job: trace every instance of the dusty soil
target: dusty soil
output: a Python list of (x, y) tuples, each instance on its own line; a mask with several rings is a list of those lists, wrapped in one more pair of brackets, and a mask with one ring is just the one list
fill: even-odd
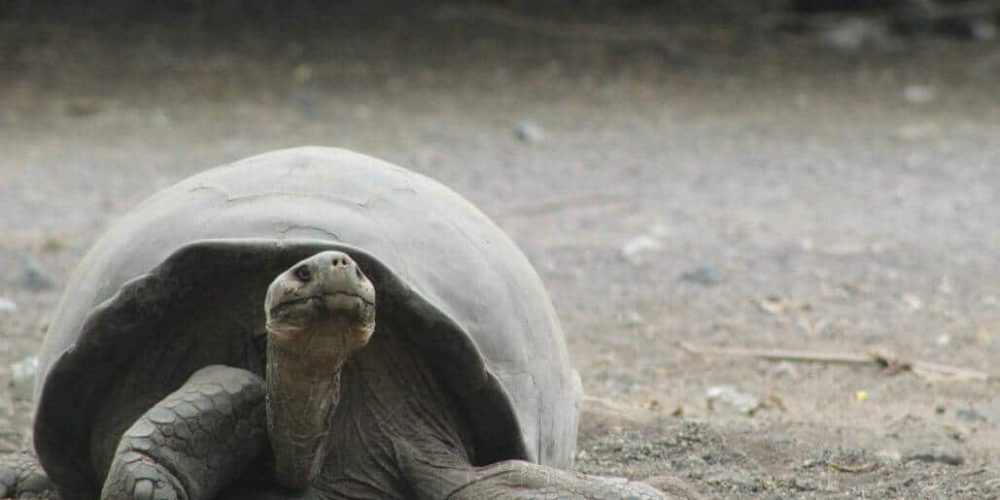
[[(649, 25), (650, 17), (623, 10), (594, 16), (606, 26), (650, 26), (655, 37), (618, 37), (613, 29), (595, 37), (549, 24), (509, 22), (479, 11), (431, 11), (367, 13), (346, 10), (294, 31), (269, 25), (219, 31), (188, 20), (119, 24), (52, 22), (36, 15), (0, 20), (0, 385), (12, 380), (11, 364), (35, 352), (68, 275), (95, 238), (131, 206), (158, 189), (200, 170), (267, 150), (305, 144), (336, 145), (378, 156), (439, 179), (481, 206), (519, 243), (546, 281), (563, 323), (573, 359), (590, 394), (614, 403), (595, 402), (582, 430), (578, 469), (647, 479), (681, 495), (723, 498), (1000, 498), (1000, 400), (996, 381), (948, 380), (868, 366), (778, 362), (695, 352), (687, 345), (866, 353), (879, 346), (901, 357), (996, 373), (1000, 340), (1000, 43), (882, 37), (857, 49), (831, 47), (812, 34), (789, 35), (700, 20)], [(0, 392), (0, 439), (5, 449), (15, 449), (28, 425), (30, 406), (14, 388)], [(749, 415), (706, 400), (709, 389), (726, 385), (761, 402)]]

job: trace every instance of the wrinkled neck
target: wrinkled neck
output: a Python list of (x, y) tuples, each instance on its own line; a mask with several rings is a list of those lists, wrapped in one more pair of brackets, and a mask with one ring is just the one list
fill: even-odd
[(340, 400), (341, 371), (348, 355), (339, 335), (313, 335), (303, 339), (288, 339), (272, 333), (268, 335), (267, 384), (266, 406), (268, 430), (275, 461), (275, 479), (284, 486), (295, 489), (304, 489), (312, 483), (322, 466), (329, 448), (330, 422)]

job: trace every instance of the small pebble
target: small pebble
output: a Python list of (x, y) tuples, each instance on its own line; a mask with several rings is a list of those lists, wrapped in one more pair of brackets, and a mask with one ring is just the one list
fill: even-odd
[(717, 267), (712, 265), (703, 265), (681, 274), (679, 278), (683, 281), (704, 286), (715, 286), (724, 282), (726, 278), (725, 273)]
[(37, 356), (29, 356), (10, 365), (10, 372), (11, 376), (10, 383), (13, 395), (15, 399), (26, 401), (31, 400), (33, 394), (35, 378), (39, 365), (39, 361)]
[(988, 418), (975, 408), (963, 408), (955, 411), (955, 417), (960, 420), (968, 422), (984, 422), (988, 421)]
[(783, 361), (774, 366), (771, 371), (771, 374), (776, 377), (785, 378), (791, 378), (793, 379), (798, 378), (798, 371), (793, 364), (787, 361)]
[(1, 297), (0, 298), (0, 313), (13, 312), (17, 311), (17, 305), (14, 301)]
[(651, 253), (659, 250), (663, 247), (661, 241), (657, 238), (647, 235), (639, 235), (625, 242), (622, 248), (622, 254), (632, 265), (637, 265), (641, 263), (645, 254)]
[(524, 143), (538, 143), (544, 140), (545, 136), (545, 130), (538, 124), (529, 120), (521, 121), (515, 128), (514, 133), (515, 138)]
[(931, 463), (939, 463), (956, 466), (964, 464), (964, 456), (957, 450), (937, 447), (929, 449), (915, 451), (905, 456), (905, 461), (919, 461)]
[(41, 291), (50, 289), (54, 287), (56, 282), (37, 261), (30, 257), (23, 257), (24, 269), (21, 281), (23, 287), (32, 291)]
[(713, 386), (708, 389), (706, 393), (706, 403), (712, 412), (751, 415), (762, 406), (760, 399), (753, 395), (741, 392), (730, 386)]
[(911, 85), (906, 87), (903, 92), (904, 99), (911, 104), (924, 104), (932, 102), (936, 99), (937, 95), (934, 89), (928, 86), (922, 85)]

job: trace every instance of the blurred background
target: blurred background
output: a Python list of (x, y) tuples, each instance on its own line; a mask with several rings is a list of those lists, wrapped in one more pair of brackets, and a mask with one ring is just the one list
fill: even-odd
[(148, 195), (195, 172), (268, 150), (307, 144), (340, 146), (377, 156), (438, 179), (476, 203), (517, 241), (544, 279), (560, 315), (574, 362), (594, 400), (582, 428), (578, 469), (646, 479), (691, 498), (989, 498), (1000, 495), (1000, 394), (995, 378), (925, 376), (870, 364), (795, 363), (721, 354), (713, 349), (730, 348), (865, 354), (877, 348), (916, 360), (996, 374), (1000, 337), (1000, 2), (968, 0), (787, 0), (411, 1), (123, 0), (102, 2), (1, 0), (0, 5), (0, 388), (0, 450), (17, 449), (29, 422), (31, 360), (68, 275), (95, 239), (118, 217)]

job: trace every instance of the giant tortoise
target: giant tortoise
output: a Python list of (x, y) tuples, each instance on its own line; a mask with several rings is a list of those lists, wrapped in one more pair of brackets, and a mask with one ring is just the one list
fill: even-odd
[(574, 458), (581, 390), (568, 358), (558, 320), (538, 275), (511, 240), (472, 204), (439, 183), (391, 164), (344, 150), (309, 147), (270, 152), (201, 173), (157, 193), (119, 220), (91, 249), (73, 275), (53, 317), (41, 351), (32, 443), (40, 465), (62, 498), (202, 499), (207, 498), (660, 498), (660, 493), (646, 484), (562, 471)]

